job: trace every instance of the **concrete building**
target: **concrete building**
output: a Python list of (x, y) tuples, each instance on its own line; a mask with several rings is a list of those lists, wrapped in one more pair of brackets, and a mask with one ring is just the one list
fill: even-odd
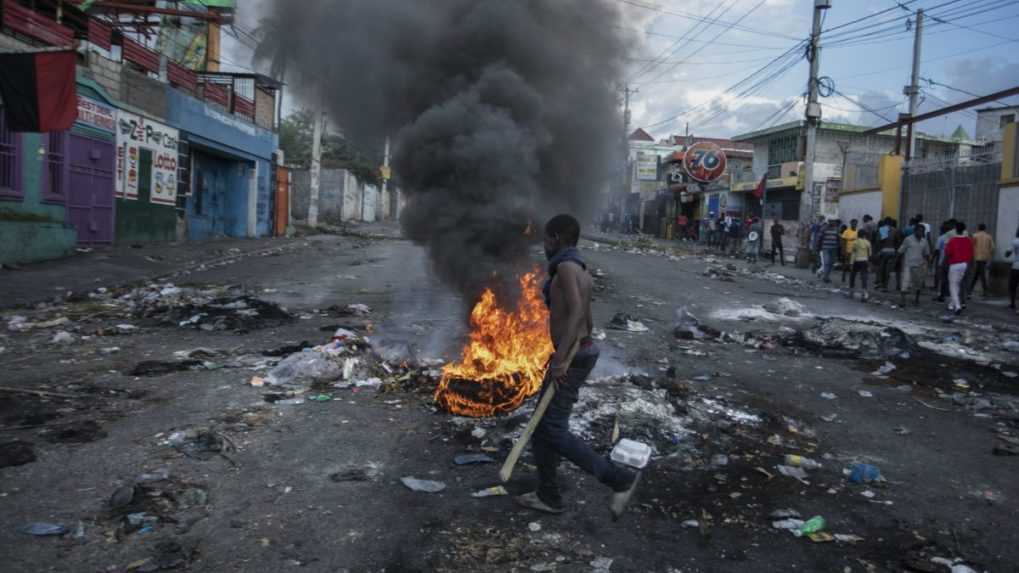
[[(819, 215), (844, 219), (861, 218), (865, 213), (877, 218), (884, 216), (899, 218), (898, 186), (890, 185), (901, 173), (901, 158), (891, 156), (895, 148), (895, 135), (893, 131), (872, 135), (865, 134), (868, 127), (823, 121), (818, 129), (813, 191), (803, 189), (802, 163), (805, 153), (805, 122), (801, 120), (737, 136), (734, 141), (751, 143), (753, 147), (753, 172), (755, 180), (767, 175), (767, 188), (764, 214), (766, 218), (776, 218), (793, 223), (810, 221)], [(975, 142), (918, 134), (916, 161), (926, 161), (968, 157)], [(739, 185), (740, 189), (757, 184), (751, 181)]]
[[(351, 172), (345, 169), (323, 168), (320, 174), (319, 206), (318, 217), (320, 222), (335, 225), (350, 221), (365, 222), (396, 220), (402, 207), (399, 192), (394, 192), (390, 182), (390, 193), (382, 193), (377, 186), (360, 182)], [(306, 222), (310, 201), (310, 172), (306, 169), (293, 169), (291, 173), (292, 189), (292, 216), (295, 222)]]
[(0, 2), (0, 50), (25, 52), (76, 43), (77, 59), (78, 122), (67, 132), (42, 134), (9, 132), (0, 119), (0, 262), (26, 262), (61, 256), (80, 246), (210, 238), (217, 235), (250, 237), (270, 235), (277, 227), (272, 223), (288, 210), (275, 208), (287, 196), (279, 196), (274, 157), (277, 146), (275, 114), (279, 83), (258, 74), (198, 73), (122, 32), (114, 33), (111, 21), (65, 4), (61, 13), (41, 4), (37, 11), (12, 1)]
[(977, 110), (977, 115), (975, 139), (982, 144), (989, 142), (1002, 142), (1004, 138), (1004, 132), (1007, 126), (1019, 122), (1019, 106), (1003, 106), (1001, 107), (983, 108)]

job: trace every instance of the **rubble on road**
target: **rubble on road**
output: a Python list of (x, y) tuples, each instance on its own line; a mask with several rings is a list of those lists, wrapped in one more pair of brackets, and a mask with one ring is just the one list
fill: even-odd
[(628, 314), (620, 312), (620, 313), (615, 314), (605, 328), (616, 330), (622, 330), (635, 333), (646, 332), (649, 330), (644, 324)]

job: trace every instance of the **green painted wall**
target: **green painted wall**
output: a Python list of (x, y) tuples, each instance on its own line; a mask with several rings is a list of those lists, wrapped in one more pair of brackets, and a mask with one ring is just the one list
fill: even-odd
[(76, 233), (72, 226), (65, 224), (65, 209), (63, 205), (43, 203), (41, 199), (41, 184), (43, 164), (42, 157), (38, 152), (44, 142), (43, 135), (35, 133), (21, 133), (21, 181), (24, 196), (22, 200), (0, 200), (0, 263), (24, 263), (60, 257), (73, 252), (76, 244)]
[(141, 149), (139, 160), (139, 187), (137, 199), (129, 199), (117, 198), (116, 203), (116, 224), (115, 243), (125, 244), (176, 240), (176, 210), (174, 206), (160, 205), (151, 202), (151, 173), (152, 155), (150, 150)]

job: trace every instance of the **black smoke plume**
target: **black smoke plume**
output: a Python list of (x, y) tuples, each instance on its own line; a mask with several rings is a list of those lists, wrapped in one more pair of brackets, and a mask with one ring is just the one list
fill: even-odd
[(589, 220), (618, 163), (622, 126), (617, 92), (629, 42), (621, 36), (617, 6), (601, 0), (275, 0), (266, 29), (276, 29), (278, 53), (286, 55), (287, 83), (296, 83), (309, 104), (320, 98), (333, 120), (353, 142), (377, 141), (387, 133), (394, 136), (393, 170), (407, 202), (400, 221), (406, 236), (426, 247), (440, 277), (468, 295), (519, 272), (529, 261), (529, 250), (541, 233), (543, 221), (558, 212), (570, 212), (583, 221)]

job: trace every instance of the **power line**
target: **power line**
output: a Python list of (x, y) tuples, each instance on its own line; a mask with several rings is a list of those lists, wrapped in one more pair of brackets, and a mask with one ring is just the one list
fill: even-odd
[(866, 106), (859, 102), (854, 100), (848, 96), (836, 89), (833, 92), (862, 110), (870, 113), (884, 120), (888, 123), (893, 123), (893, 121), (877, 111)]
[[(674, 54), (685, 46), (684, 41), (696, 30), (700, 27), (702, 23), (698, 23), (689, 28), (684, 34), (673, 42), (650, 62), (642, 67), (628, 78), (626, 82), (632, 82), (641, 76), (652, 70), (659, 65), (670, 55)], [(717, 5), (708, 13), (709, 19), (719, 9), (718, 18), (734, 5), (735, 1), (726, 8), (724, 2)], [(705, 23), (703, 30), (697, 32), (697, 35), (708, 29), (708, 25)]]
[[(724, 28), (712, 38), (712, 42), (716, 40), (731, 30), (737, 25), (756, 11), (764, 4), (766, 0), (761, 0), (751, 8), (732, 24)], [(670, 72), (684, 62), (681, 61), (674, 64), (669, 68), (658, 74), (652, 81), (660, 79), (661, 77)]]
[(764, 126), (770, 127), (794, 108), (798, 98), (791, 98), (789, 102), (780, 107), (770, 115), (751, 131), (758, 131), (766, 127)]
[[(939, 86), (947, 89), (953, 91), (967, 95), (973, 98), (978, 98), (983, 96), (966, 90), (948, 85), (934, 80), (930, 78), (919, 78), (926, 82), (931, 86)], [(1000, 100), (992, 100), (1004, 106), (1009, 106), (1011, 105)]]
[(829, 32), (841, 29), (855, 24), (884, 14), (898, 9), (903, 6), (915, 3), (917, 0), (908, 0), (910, 1), (900, 3), (896, 6), (865, 16), (856, 19), (827, 29), (823, 29), (821, 33), (823, 35)]
[[(911, 36), (910, 28), (911, 20), (909, 16), (891, 19), (884, 22), (834, 35), (826, 45), (828, 47), (844, 47), (865, 45), (903, 39)], [(991, 0), (989, 4), (952, 9), (935, 15), (927, 14), (931, 19), (938, 22), (929, 26), (953, 24), (962, 27), (962, 25), (954, 24), (956, 20), (968, 19), (1015, 3), (1011, 1)], [(869, 27), (880, 26), (894, 21), (892, 25), (861, 34), (853, 35)], [(933, 8), (931, 10), (946, 6), (960, 0), (953, 0), (952, 2), (944, 3)], [(931, 34), (947, 32), (947, 29), (930, 33)], [(902, 23), (906, 24), (905, 29), (899, 29)], [(996, 20), (984, 23), (992, 23)], [(945, 18), (955, 18), (951, 20)]]
[[(796, 55), (794, 62), (802, 59), (802, 54), (800, 51), (807, 42), (806, 40), (801, 40), (783, 53), (766, 64), (732, 85), (724, 91), (719, 97), (722, 97), (739, 89), (746, 84), (762, 74), (775, 65), (784, 66), (791, 56)], [(646, 127), (651, 128), (670, 123), (687, 114), (699, 111), (706, 106), (715, 102), (713, 101), (686, 109), (666, 119), (650, 124)]]
[[(694, 43), (711, 44), (717, 46), (735, 47), (746, 48), (750, 48), (755, 51), (768, 50), (786, 50), (785, 46), (759, 46), (748, 44), (725, 42), (705, 40), (698, 40), (694, 39), (689, 42)], [(638, 32), (650, 36), (675, 39), (681, 37), (677, 35), (651, 31), (646, 29), (621, 26), (615, 25), (614, 28), (633, 32)]]
[[(700, 22), (704, 22), (706, 18), (695, 14), (673, 10), (666, 10), (657, 5), (649, 4), (635, 0), (616, 0), (619, 2), (662, 14), (680, 17), (686, 19)], [(797, 40), (798, 37), (769, 32), (762, 32), (754, 28), (746, 26), (735, 26), (735, 29), (745, 32), (758, 35), (781, 38), (789, 40)], [(731, 22), (719, 21), (715, 25), (727, 25)]]

